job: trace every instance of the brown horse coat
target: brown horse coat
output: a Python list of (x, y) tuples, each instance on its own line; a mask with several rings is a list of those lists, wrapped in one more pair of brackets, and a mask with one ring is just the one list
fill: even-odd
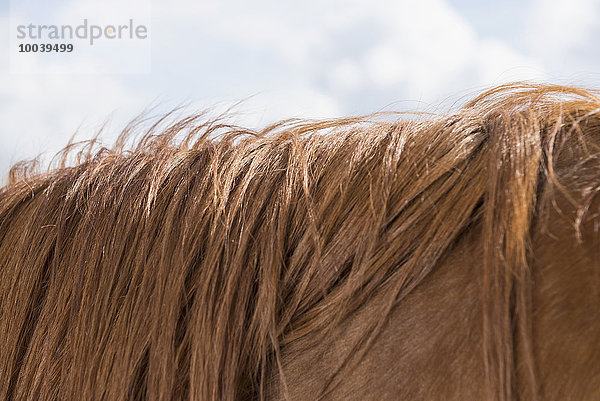
[(136, 146), (127, 151), (128, 136), (143, 120), (127, 128), (113, 149), (84, 150), (76, 161), (36, 174), (14, 167), (10, 183), (0, 191), (0, 400), (382, 400), (600, 400), (600, 251), (598, 243), (600, 171), (600, 100), (593, 92), (567, 87), (518, 83), (491, 89), (452, 114), (386, 121), (374, 116), (323, 121), (284, 121), (257, 132), (193, 116), (168, 125), (164, 118), (147, 130)]

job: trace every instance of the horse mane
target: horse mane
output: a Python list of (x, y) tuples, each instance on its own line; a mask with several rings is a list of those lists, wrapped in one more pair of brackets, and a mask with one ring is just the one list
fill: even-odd
[(515, 82), (488, 90), (451, 114), (388, 120), (377, 115), (329, 120), (286, 120), (256, 131), (196, 115), (170, 122), (168, 115), (147, 129), (134, 147), (127, 145), (140, 120), (126, 128), (114, 147), (96, 149), (91, 141), (75, 162), (69, 162), (72, 151), (67, 149), (60, 165), (45, 172), (24, 172), (21, 164), (12, 169), (9, 183), (0, 192), (0, 399), (95, 399), (128, 400), (189, 399), (212, 400), (263, 399), (271, 370), (276, 370), (285, 392), (286, 385), (280, 350), (309, 335), (318, 343), (378, 293), (387, 301), (360, 326), (361, 334), (342, 364), (334, 367), (320, 398), (324, 398), (373, 345), (392, 312), (418, 286), (459, 238), (475, 224), (481, 225), (483, 342), (482, 354), (489, 400), (507, 401), (516, 398), (517, 386), (527, 386), (533, 399), (540, 393), (532, 347), (530, 233), (552, 201), (541, 196), (549, 188), (573, 201), (580, 224), (600, 180), (585, 181), (585, 203), (574, 199), (567, 188), (570, 177), (557, 172), (574, 169), (571, 159), (582, 165), (599, 158), (600, 99), (595, 92), (569, 87)]

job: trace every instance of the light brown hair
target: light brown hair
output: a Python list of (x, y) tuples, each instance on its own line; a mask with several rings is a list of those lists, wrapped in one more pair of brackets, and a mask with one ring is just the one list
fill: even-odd
[[(127, 400), (380, 399), (591, 399), (600, 395), (600, 348), (597, 192), (600, 187), (600, 100), (594, 92), (569, 87), (517, 83), (490, 89), (452, 114), (390, 121), (373, 116), (322, 121), (286, 120), (256, 132), (196, 115), (168, 124), (168, 116), (153, 125), (130, 151), (124, 145), (139, 121), (126, 129), (113, 149), (85, 150), (74, 165), (67, 163), (43, 173), (21, 173), (17, 165), (0, 194), (0, 400)], [(402, 367), (386, 384), (369, 387), (369, 382)], [(396, 368), (381, 355), (393, 353), (401, 349)]]

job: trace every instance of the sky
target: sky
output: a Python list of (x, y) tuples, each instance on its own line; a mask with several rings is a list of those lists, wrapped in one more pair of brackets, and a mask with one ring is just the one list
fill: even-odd
[(385, 110), (404, 111), (445, 111), (490, 86), (521, 79), (584, 86), (600, 90), (600, 54), (597, 43), (600, 32), (600, 0), (477, 1), (473, 0), (334, 0), (276, 1), (210, 0), (190, 1), (114, 0), (32, 1), (29, 11), (48, 23), (77, 14), (140, 18), (149, 23), (148, 48), (132, 47), (103, 56), (117, 66), (131, 54), (142, 52), (144, 72), (79, 72), (70, 68), (86, 62), (84, 53), (55, 57), (56, 63), (37, 62), (38, 72), (16, 71), (10, 60), (15, 54), (13, 25), (16, 19), (15, 9), (29, 7), (28, 0), (0, 0), (0, 97), (0, 184), (5, 183), (9, 167), (15, 162), (41, 155), (45, 161), (67, 144), (73, 134), (78, 141), (92, 137), (104, 123), (109, 122), (101, 138), (109, 145), (127, 122), (151, 106), (156, 115), (183, 104), (191, 111), (207, 109), (222, 111), (235, 104), (235, 121), (256, 129), (279, 119), (296, 117), (323, 118), (372, 113)]

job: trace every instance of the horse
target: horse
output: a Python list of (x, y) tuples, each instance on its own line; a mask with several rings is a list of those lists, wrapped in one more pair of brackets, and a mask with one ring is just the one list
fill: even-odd
[(46, 171), (18, 163), (0, 193), (0, 394), (1, 400), (491, 400), (600, 400), (600, 96), (590, 89), (518, 81), (488, 89), (454, 111), (389, 118), (380, 114), (323, 120), (289, 119), (254, 130), (200, 114), (179, 118), (166, 115), (148, 125), (142, 117), (126, 127), (113, 147), (100, 147), (92, 140), (75, 152), (70, 145)]

